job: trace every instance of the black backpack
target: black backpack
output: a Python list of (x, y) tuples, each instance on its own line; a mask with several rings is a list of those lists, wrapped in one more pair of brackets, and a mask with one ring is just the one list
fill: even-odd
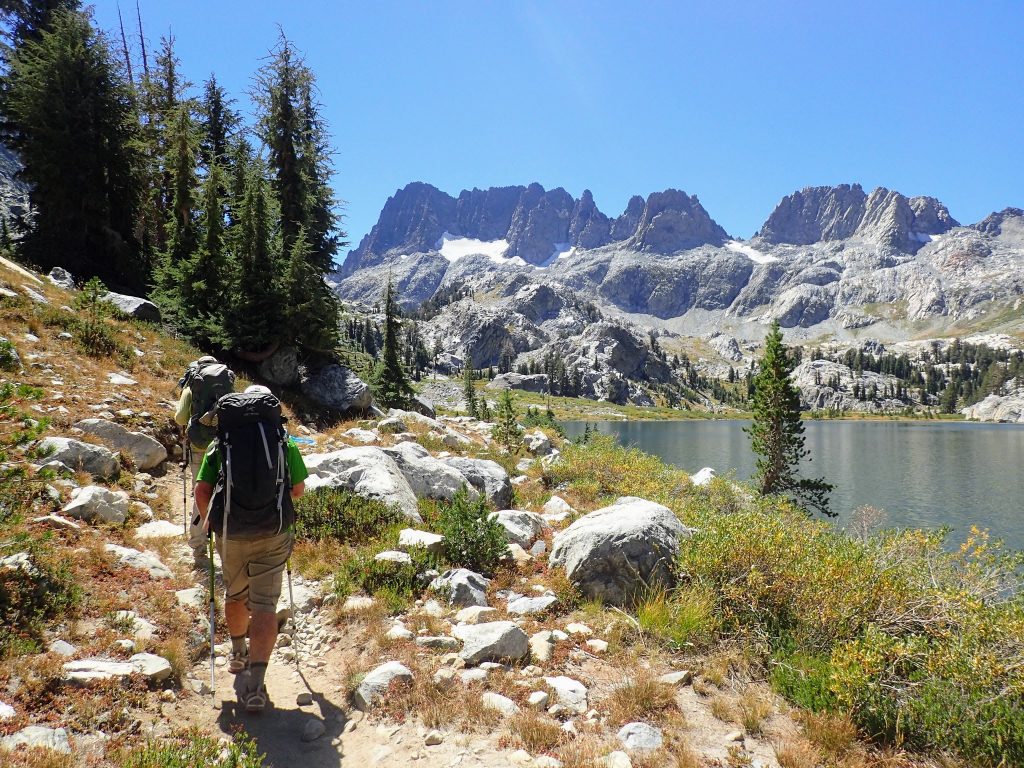
[(179, 388), (189, 387), (192, 394), (192, 404), (190, 417), (186, 429), (186, 433), (191, 444), (205, 449), (216, 435), (216, 431), (209, 423), (208, 416), (222, 396), (233, 392), (235, 378), (234, 374), (229, 368), (212, 357), (206, 356), (190, 364), (179, 382)]
[(232, 538), (261, 538), (285, 532), (294, 523), (295, 515), (290, 493), (291, 484), (286, 455), (288, 437), (283, 425), (280, 402), (274, 395), (263, 393), (231, 393), (219, 399), (214, 410), (216, 425), (216, 447), (220, 461), (220, 472), (210, 508), (211, 527), (215, 534)]

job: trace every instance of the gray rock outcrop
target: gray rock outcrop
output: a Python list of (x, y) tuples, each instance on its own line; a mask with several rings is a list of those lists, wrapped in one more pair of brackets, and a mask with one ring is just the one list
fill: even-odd
[(353, 699), (355, 706), (362, 711), (369, 711), (377, 701), (385, 695), (393, 681), (411, 683), (413, 679), (413, 672), (399, 662), (392, 661), (381, 665), (367, 673), (354, 692)]
[(330, 364), (312, 373), (300, 368), (300, 387), (303, 394), (324, 407), (343, 413), (352, 412), (363, 412), (369, 409), (372, 402), (372, 395), (367, 384), (346, 367), (336, 364)]
[(486, 589), (489, 583), (488, 579), (479, 574), (464, 568), (460, 568), (447, 571), (433, 580), (429, 586), (433, 590), (446, 594), (449, 605), (460, 607), (478, 606), (487, 607)]
[(63, 513), (69, 517), (88, 521), (99, 520), (116, 524), (125, 523), (129, 509), (129, 495), (123, 491), (113, 491), (100, 486), (88, 486), (72, 490), (71, 501), (62, 509)]
[(475, 500), (480, 494), (467, 477), (444, 461), (433, 457), (425, 447), (413, 442), (403, 442), (391, 448), (382, 449), (384, 453), (392, 459), (403, 475), (417, 497), (450, 500), (464, 487), (471, 499)]
[(517, 544), (525, 549), (529, 548), (542, 534), (544, 526), (544, 520), (539, 514), (520, 510), (505, 509), (490, 514), (490, 518), (495, 520), (504, 528), (509, 542)]
[(291, 387), (297, 384), (300, 378), (300, 372), (298, 350), (287, 346), (279, 348), (258, 366), (259, 375), (265, 381), (274, 386)]
[(452, 634), (464, 643), (459, 655), (469, 666), (489, 662), (517, 661), (529, 656), (529, 639), (524, 631), (511, 621), (499, 621), (479, 624), (458, 625), (452, 630)]
[(537, 393), (547, 392), (548, 378), (547, 374), (520, 374), (511, 372), (497, 375), (487, 383), (486, 388), (497, 390), (511, 389)]
[(103, 301), (114, 306), (120, 311), (129, 316), (138, 319), (156, 323), (161, 321), (160, 311), (154, 303), (144, 298), (111, 292), (107, 292), (101, 299)]
[(390, 456), (378, 448), (360, 446), (342, 449), (329, 453), (309, 455), (303, 458), (311, 476), (306, 481), (307, 491), (322, 486), (346, 488), (359, 495), (397, 507), (409, 520), (421, 522), (416, 496), (398, 465)]
[(1005, 396), (993, 394), (988, 396), (981, 401), (962, 410), (965, 419), (986, 422), (1013, 423), (1024, 423), (1024, 390), (1015, 394)]
[(158, 466), (167, 459), (167, 450), (161, 443), (149, 436), (139, 432), (133, 432), (116, 423), (101, 418), (91, 418), (79, 421), (74, 425), (78, 429), (97, 437), (113, 449), (127, 456), (138, 470), (146, 471)]
[(60, 267), (54, 267), (47, 275), (48, 280), (55, 285), (66, 290), (73, 290), (75, 287), (74, 279), (70, 272)]
[(507, 507), (512, 502), (512, 486), (510, 477), (502, 466), (491, 460), (460, 457), (451, 457), (444, 459), (445, 464), (459, 472), (479, 494), (483, 494), (490, 504), (499, 508)]
[(612, 505), (584, 515), (554, 537), (549, 563), (554, 567), (564, 567), (568, 577), (587, 597), (615, 605), (626, 604), (647, 587), (671, 588), (674, 584), (672, 565), (677, 557), (681, 541), (693, 535), (667, 507), (637, 497), (622, 497)]
[(49, 451), (48, 460), (57, 461), (73, 470), (85, 471), (97, 478), (112, 479), (118, 476), (120, 469), (120, 464), (115, 453), (104, 447), (69, 438), (59, 437), (47, 437), (39, 444), (42, 450)]

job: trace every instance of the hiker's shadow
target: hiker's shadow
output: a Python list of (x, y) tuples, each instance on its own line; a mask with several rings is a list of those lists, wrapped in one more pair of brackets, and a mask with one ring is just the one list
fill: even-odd
[[(293, 701), (269, 702), (262, 713), (247, 713), (236, 698), (246, 686), (246, 675), (237, 675), (234, 684), (236, 699), (223, 701), (217, 722), (224, 734), (233, 735), (241, 729), (254, 740), (258, 753), (266, 755), (265, 764), (268, 768), (334, 768), (342, 765), (341, 745), (331, 743), (341, 735), (347, 719), (344, 711), (312, 688), (304, 675), (300, 672), (301, 682), (314, 699), (312, 705), (300, 707)], [(325, 728), (323, 734), (311, 741), (303, 741), (309, 723), (320, 720)]]

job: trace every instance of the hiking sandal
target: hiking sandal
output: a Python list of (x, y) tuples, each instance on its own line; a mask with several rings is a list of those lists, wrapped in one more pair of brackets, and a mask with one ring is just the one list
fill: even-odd
[(247, 712), (252, 713), (262, 712), (266, 706), (268, 698), (265, 686), (260, 686), (259, 688), (252, 690), (247, 689), (243, 695), (243, 704)]
[(238, 674), (246, 670), (249, 665), (249, 656), (247, 651), (246, 653), (230, 652), (228, 659), (228, 671), (233, 674)]

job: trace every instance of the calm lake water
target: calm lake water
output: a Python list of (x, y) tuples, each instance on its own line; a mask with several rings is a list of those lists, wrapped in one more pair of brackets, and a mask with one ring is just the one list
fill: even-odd
[[(835, 486), (831, 500), (841, 526), (859, 506), (870, 505), (886, 511), (886, 526), (936, 528), (947, 524), (954, 529), (950, 540), (959, 541), (972, 524), (989, 528), (994, 537), (1002, 538), (1010, 549), (1024, 549), (1024, 426), (957, 422), (805, 421), (806, 442), (813, 460), (802, 469), (805, 476), (824, 477)], [(748, 480), (756, 466), (747, 435), (741, 430), (750, 423), (736, 420), (703, 420), (658, 422), (596, 422), (601, 432), (615, 435), (622, 444), (633, 445), (691, 473), (709, 465), (721, 475), (733, 470), (737, 479)], [(584, 423), (576, 422), (563, 424), (569, 438), (583, 433)]]

